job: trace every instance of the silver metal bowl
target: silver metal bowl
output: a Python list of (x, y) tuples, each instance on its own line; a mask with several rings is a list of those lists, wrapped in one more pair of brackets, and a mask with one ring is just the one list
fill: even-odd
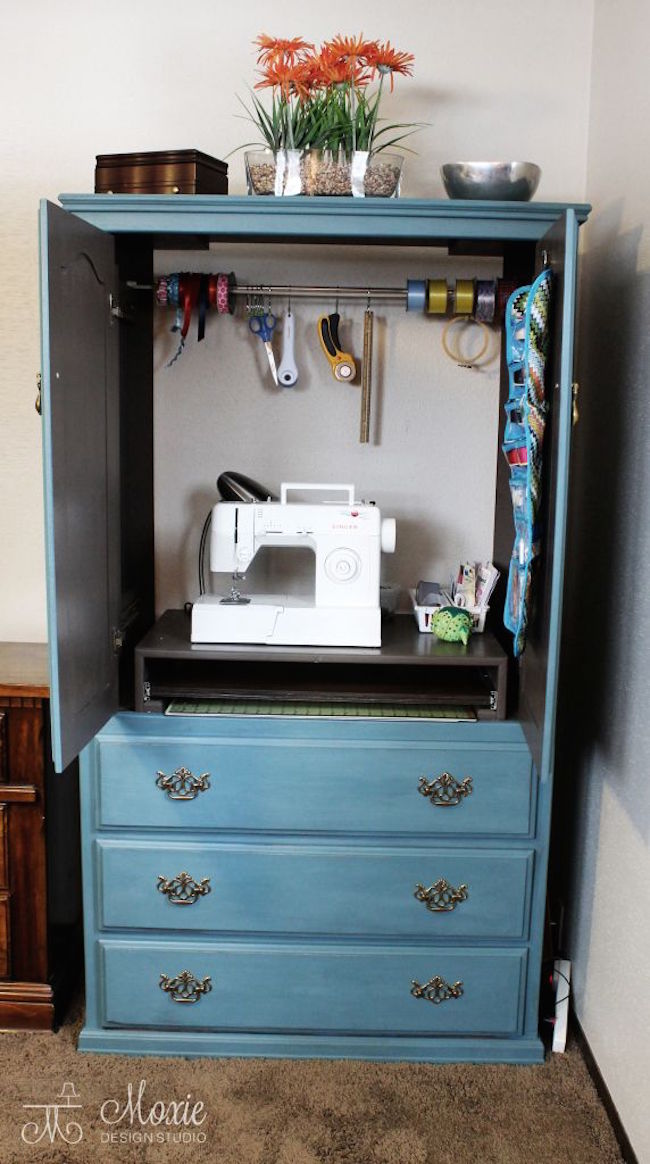
[(535, 164), (528, 162), (460, 162), (444, 164), (441, 168), (441, 175), (448, 197), (459, 199), (512, 200), (526, 201), (531, 199), (537, 189), (541, 176), (541, 168)]

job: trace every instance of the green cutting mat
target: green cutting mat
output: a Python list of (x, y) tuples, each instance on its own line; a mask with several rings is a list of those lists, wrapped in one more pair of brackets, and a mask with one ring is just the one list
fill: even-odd
[(385, 718), (405, 720), (417, 719), (455, 721), (473, 721), (477, 717), (471, 709), (434, 706), (407, 706), (396, 704), (339, 704), (254, 701), (214, 700), (200, 701), (188, 700), (175, 700), (170, 702), (166, 709), (166, 715), (231, 716), (235, 715), (254, 716), (281, 716), (331, 718)]

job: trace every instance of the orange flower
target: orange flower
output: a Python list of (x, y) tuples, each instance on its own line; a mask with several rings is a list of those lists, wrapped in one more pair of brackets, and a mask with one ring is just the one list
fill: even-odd
[(324, 87), (327, 83), (319, 57), (313, 55), (309, 55), (295, 65), (293, 81), (296, 93), (301, 100), (308, 100), (315, 90)]
[(280, 60), (268, 62), (261, 71), (262, 79), (255, 84), (255, 89), (270, 88), (279, 89), (285, 98), (289, 98), (292, 93), (296, 92), (296, 66), (286, 64)]
[(355, 37), (344, 37), (338, 34), (329, 42), (322, 47), (330, 54), (338, 59), (365, 63), (369, 52), (373, 51), (377, 47), (376, 42), (365, 40), (362, 33)]
[[(358, 87), (367, 84), (371, 79), (371, 75), (365, 67), (363, 55), (342, 51), (340, 43), (334, 41), (325, 44), (322, 49), (318, 61), (324, 84), (338, 84), (351, 83)], [(338, 38), (341, 43), (343, 38)]]
[(366, 56), (367, 64), (372, 67), (373, 71), (382, 74), (390, 74), (391, 92), (394, 85), (394, 74), (398, 73), (402, 75), (412, 75), (414, 61), (415, 59), (413, 54), (398, 51), (392, 47), (389, 41), (383, 44), (375, 43), (369, 50)]
[(254, 42), (259, 47), (258, 58), (258, 63), (263, 65), (280, 61), (289, 65), (294, 64), (306, 52), (314, 49), (314, 45), (299, 37), (286, 39), (271, 37), (262, 33)]

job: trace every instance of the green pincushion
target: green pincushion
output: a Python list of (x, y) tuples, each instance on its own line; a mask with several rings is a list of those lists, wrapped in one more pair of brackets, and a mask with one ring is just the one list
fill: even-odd
[(442, 608), (433, 615), (431, 622), (431, 629), (438, 639), (448, 642), (461, 642), (466, 646), (473, 627), (472, 615), (466, 610), (451, 606)]

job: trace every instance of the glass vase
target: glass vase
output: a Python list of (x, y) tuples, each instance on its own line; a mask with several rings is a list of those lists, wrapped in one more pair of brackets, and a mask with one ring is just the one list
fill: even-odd
[(248, 194), (284, 196), (299, 195), (312, 196), (399, 197), (403, 161), (402, 156), (384, 152), (370, 154), (365, 151), (356, 151), (350, 154), (342, 151), (308, 149), (301, 151), (250, 151), (245, 154)]

